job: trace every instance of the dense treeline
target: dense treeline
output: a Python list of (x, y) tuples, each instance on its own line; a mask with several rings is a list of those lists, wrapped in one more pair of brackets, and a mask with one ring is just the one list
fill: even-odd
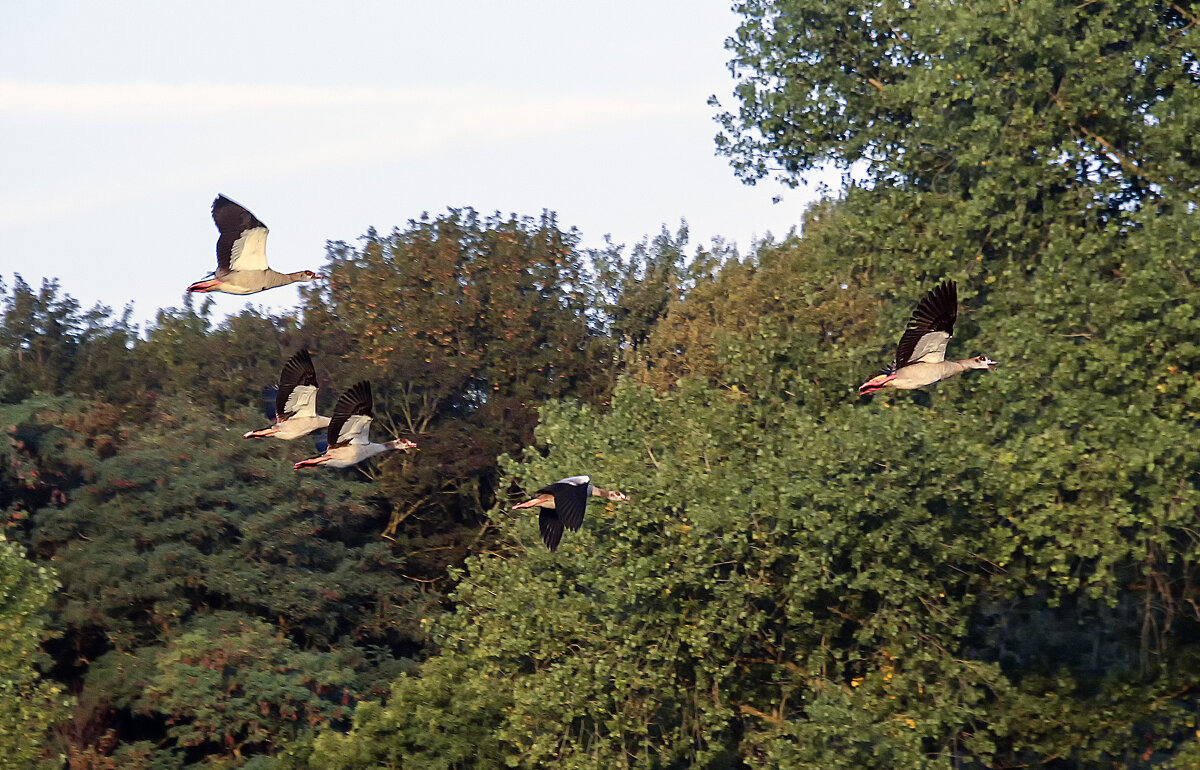
[[(23, 612), (19, 620), (46, 636), (43, 685), (26, 660), (12, 680), (55, 726), (44, 746), (77, 767), (147, 767), (199, 761), (263, 759), (322, 725), (345, 726), (356, 703), (381, 697), (392, 679), (430, 654), (429, 623), (446, 609), (451, 567), (498, 544), (485, 514), (499, 496), (497, 458), (531, 443), (539, 406), (557, 398), (604, 405), (622, 367), (620, 350), (641, 344), (662, 308), (680, 295), (686, 231), (649, 240), (631, 249), (586, 250), (552, 218), (483, 217), (468, 209), (414, 221), (386, 236), (370, 231), (358, 245), (330, 244), (326, 284), (307, 292), (297, 312), (270, 318), (248, 310), (217, 322), (212, 301), (162, 311), (144, 333), (103, 307), (85, 312), (51, 280), (35, 291), (17, 276), (3, 301), (0, 420), (9, 434), (0, 497), (9, 534), (62, 583), (39, 626)], [(322, 411), (328, 413), (339, 389), (363, 377), (375, 381), (378, 431), (417, 439), (421, 451), (341, 473), (295, 473), (289, 463), (312, 452), (311, 442), (246, 441), (240, 433), (263, 424), (259, 395), (291, 353), (304, 345), (317, 360)], [(74, 713), (64, 721), (60, 704), (49, 692), (74, 694)], [(36, 607), (47, 600), (48, 588), (23, 599)]]
[[(853, 169), (859, 182), (842, 199), (811, 211), (801, 240), (762, 248), (754, 259), (705, 274), (650, 335), (607, 412), (582, 403), (543, 408), (537, 447), (506, 463), (507, 478), (527, 485), (582, 468), (635, 494), (635, 506), (594, 509), (590, 525), (554, 556), (537, 548), (533, 522), (493, 511), (512, 548), (470, 558), (451, 613), (434, 627), (441, 653), (397, 680), (387, 703), (360, 705), (349, 734), (323, 731), (312, 764), (324, 767), (1191, 767), (1197, 765), (1197, 541), (1198, 251), (1195, 124), (1200, 118), (1194, 13), (1185, 6), (1144, 3), (833, 3), (787, 0), (738, 4), (746, 20), (730, 43), (740, 105), (725, 115), (722, 148), (749, 180), (778, 171), (786, 180), (829, 160)], [(1003, 363), (1000, 371), (916, 393), (858, 400), (851, 389), (883, 364), (913, 302), (934, 280), (956, 279), (964, 302), (953, 346), (959, 356), (986, 352)]]
[[(84, 312), (53, 283), (7, 289), (0, 339), (0, 423), (10, 435), (0, 487), (9, 544), (0, 553), (0, 582), (21, 604), (1, 608), (0, 670), (34, 735), (0, 724), (15, 757), (66, 755), (72, 767), (253, 766), (359, 768), (828, 768), (1193, 767), (1200, 763), (1200, 620), (1197, 563), (1200, 224), (1196, 224), (1200, 68), (1190, 7), (1149, 3), (854, 3), (790, 0), (738, 4), (745, 21), (729, 43), (739, 105), (723, 115), (720, 147), (744, 178), (798, 175), (829, 161), (856, 171), (848, 192), (807, 212), (802, 237), (762, 244), (746, 259), (721, 246), (687, 255), (687, 231), (664, 232), (631, 250), (586, 250), (552, 218), (483, 217), (464, 209), (328, 248), (328, 282), (306, 289), (297, 313), (274, 318), (246, 312), (215, 323), (210, 304), (165, 310), (143, 335), (105, 308)], [(382, 432), (416, 438), (422, 451), (380, 460), (363, 472), (296, 474), (286, 465), (309, 447), (240, 440), (259, 421), (256, 394), (298, 346), (314, 351), (326, 411), (337, 389), (366, 376), (376, 382)], [(988, 352), (1002, 368), (921, 391), (858, 399), (853, 389), (885, 363), (915, 298), (941, 278), (957, 280), (962, 304), (952, 350), (959, 356)], [(633, 495), (632, 503), (590, 505), (585, 525), (552, 554), (541, 545), (534, 517), (507, 510), (517, 493), (578, 472)]]

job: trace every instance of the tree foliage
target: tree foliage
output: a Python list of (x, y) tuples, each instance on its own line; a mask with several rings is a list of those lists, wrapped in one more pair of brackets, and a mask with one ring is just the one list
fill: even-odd
[[(492, 544), (481, 515), (495, 497), (496, 456), (530, 442), (538, 403), (561, 396), (604, 401), (620, 364), (608, 330), (632, 283), (619, 284), (620, 248), (594, 255), (578, 249), (576, 233), (559, 231), (553, 218), (484, 217), (457, 210), (381, 238), (371, 233), (360, 253), (343, 244), (331, 245), (328, 291), (310, 294), (303, 312), (272, 317), (249, 309), (218, 320), (212, 300), (162, 310), (143, 334), (102, 307), (85, 313), (51, 281), (37, 294), (17, 278), (0, 327), (0, 354), (9, 365), (0, 386), (0, 424), (6, 432), (0, 487), (5, 526), (41, 561), (53, 564), (64, 582), (51, 615), (53, 675), (80, 697), (73, 715), (57, 728), (58, 742), (73, 767), (147, 767), (205, 760), (254, 765), (286, 747), (287, 756), (303, 756), (313, 726), (344, 723), (359, 700), (383, 695), (391, 678), (427, 654), (427, 622), (443, 610), (451, 579), (445, 568)], [(377, 382), (375, 437), (415, 435), (422, 451), (339, 473), (296, 474), (289, 465), (311, 451), (307, 442), (244, 442), (240, 434), (261, 424), (258, 393), (301, 346), (315, 350), (325, 413), (346, 382), (369, 376)], [(641, 245), (636, 263), (669, 277), (679, 255), (665, 245)]]
[(1007, 197), (1011, 205), (1033, 207), (1062, 196), (1065, 188), (1087, 188), (1101, 208), (1115, 209), (1147, 200), (1192, 198), (1198, 181), (1196, 136), (1200, 71), (1194, 38), (1197, 15), (1185, 5), (1138, 0), (1079, 4), (1045, 0), (968, 4), (949, 2), (917, 5), (890, 0), (873, 3), (751, 0), (734, 6), (745, 19), (728, 43), (739, 108), (720, 117), (725, 130), (718, 143), (743, 178), (754, 180), (776, 169), (789, 180), (827, 160), (846, 165), (865, 160), (869, 179), (898, 182), (907, 189)]
[(25, 559), (19, 546), (0, 535), (0, 768), (25, 768), (43, 757), (48, 747), (49, 729), (66, 716), (69, 705), (62, 686), (40, 676), (38, 664), (46, 661), (39, 651), (46, 634), (47, 606), (57, 585), (52, 572)]
[(615, 374), (616, 352), (593, 313), (598, 290), (575, 233), (562, 231), (551, 213), (538, 218), (482, 217), (469, 208), (415, 221), (385, 237), (370, 231), (359, 249), (343, 243), (330, 245), (329, 282), (306, 291), (305, 325), (322, 331), (314, 340), (316, 351), (339, 358), (338, 381), (343, 384), (370, 377), (385, 406), (378, 429), (415, 438), (421, 450), (415, 455), (386, 465), (378, 483), (392, 506), (386, 534), (408, 550), (436, 549), (452, 557), (414, 562), (409, 573), (432, 580), (465, 551), (445, 539), (446, 522), (477, 528), (493, 499), (496, 456), (530, 441), (538, 403), (555, 397), (598, 399), (610, 390)]
[[(166, 740), (180, 748), (213, 742), (222, 750), (253, 753), (269, 747), (269, 741), (296, 733), (279, 727), (286, 719), (306, 728), (338, 717), (382, 678), (401, 671), (403, 654), (417, 654), (425, 635), (411, 615), (430, 612), (438, 600), (398, 573), (388, 546), (373, 536), (383, 516), (366, 483), (295, 474), (280, 457), (282, 447), (244, 440), (194, 406), (179, 403), (116, 444), (103, 459), (83, 438), (87, 416), (45, 409), (33, 418), (74, 431), (44, 431), (40, 444), (25, 448), (49, 468), (70, 464), (81, 483), (52, 493), (50, 503), (35, 512), (30, 537), (38, 554), (53, 561), (65, 586), (55, 620), (64, 637), (57, 643), (60, 659), (95, 662), (84, 672), (85, 701), (99, 720), (112, 713), (111, 727), (149, 738), (155, 733), (134, 724), (137, 714), (161, 715)], [(180, 679), (180, 667), (198, 666), (209, 671)], [(334, 689), (338, 698), (326, 704), (321, 692)], [(274, 633), (276, 652), (261, 639)], [(26, 423), (17, 431), (36, 432)]]
[[(1196, 429), (1199, 231), (1189, 203), (1195, 187), (1192, 134), (1196, 72), (1190, 11), (1180, 6), (1038, 2), (989, 6), (825, 5), (803, 1), (738, 5), (746, 20), (732, 44), (742, 110), (726, 119), (726, 151), (750, 178), (776, 163), (790, 176), (826, 160), (869, 161), (866, 184), (812, 213), (802, 240), (773, 244), (697, 283), (649, 337), (637, 380), (620, 386), (607, 413), (582, 404), (543, 408), (537, 447), (504, 466), (511, 481), (529, 490), (568, 473), (584, 472), (635, 497), (621, 508), (593, 505), (583, 528), (552, 555), (538, 546), (533, 518), (492, 512), (511, 548), (471, 559), (455, 593), (456, 611), (435, 624), (442, 653), (426, 665), (421, 692), (441, 693), (446, 710), (475, 709), (475, 722), (456, 720), (436, 740), (469, 743), (483, 722), (499, 743), (487, 758), (460, 767), (978, 767), (1187, 766), (1195, 751), (1197, 652)], [(943, 276), (958, 280), (963, 306), (950, 352), (961, 357), (984, 351), (1002, 362), (1001, 371), (952, 381), (926, 392), (857, 399), (853, 388), (886, 361), (916, 297)], [(434, 746), (399, 695), (394, 703), (362, 711), (348, 737), (320, 737), (314, 761), (342, 761), (341, 767), (414, 766)], [(502, 682), (484, 702), (453, 699), (455, 689), (485, 691), (488, 682)]]
[(331, 656), (318, 650), (303, 651), (270, 624), (238, 612), (222, 611), (196, 618), (158, 645), (142, 647), (133, 652), (115, 651), (100, 659), (89, 674), (90, 683), (113, 695), (113, 705), (165, 720), (167, 739), (184, 748), (218, 746), (237, 756), (294, 738), (305, 729), (347, 718), (363, 682), (355, 667), (355, 655), (346, 648)]
[[(1196, 223), (1196, 14), (1180, 4), (1023, 2), (980, 5), (746, 0), (731, 48), (739, 108), (724, 114), (721, 147), (747, 181), (777, 170), (787, 181), (830, 160), (852, 170), (858, 183), (808, 212), (801, 233), (741, 254), (719, 242), (686, 258), (687, 229), (589, 252), (553, 217), (482, 216), (465, 208), (329, 247), (328, 283), (306, 288), (300, 311), (276, 317), (248, 311), (217, 321), (211, 302), (163, 310), (143, 335), (102, 307), (86, 313), (52, 281), (36, 292), (17, 277), (0, 318), (0, 425), (6, 431), (0, 487), (6, 530), (63, 581), (45, 630), (35, 611), (51, 589), (0, 550), (0, 575), (19, 575), (18, 644), (49, 637), (50, 677), (80, 694), (74, 717), (57, 728), (73, 767), (148, 767), (200, 763), (229, 767), (829, 768), (1190, 767), (1196, 763), (1200, 651), (1197, 442), (1200, 228)], [(324, 410), (347, 384), (368, 377), (376, 384), (378, 435), (415, 437), (422, 450), (342, 473), (294, 474), (287, 465), (307, 447), (237, 438), (262, 419), (249, 407), (298, 346), (315, 351)], [(853, 389), (886, 362), (916, 298), (942, 278), (956, 279), (962, 303), (951, 354), (988, 353), (1003, 365), (919, 392), (859, 398)], [(577, 472), (632, 495), (631, 503), (591, 502), (584, 526), (552, 554), (541, 545), (534, 517), (508, 509), (521, 494)], [(40, 697), (27, 660), (12, 657), (42, 727), (61, 715)]]
[[(704, 261), (692, 265), (697, 279), (684, 297), (669, 306), (642, 351), (633, 373), (638, 380), (665, 389), (683, 377), (702, 376), (712, 384), (739, 392), (762, 388), (781, 389), (795, 398), (826, 403), (842, 400), (841, 383), (857, 375), (845, 352), (845, 346), (863, 344), (875, 336), (879, 300), (855, 278), (855, 268), (848, 262), (829, 259), (854, 225), (846, 208), (827, 201), (806, 213), (804, 237), (759, 244), (752, 258), (708, 263), (709, 273), (702, 273)], [(808, 372), (825, 370), (819, 379), (801, 375), (794, 365), (763, 369), (761, 359), (803, 362)], [(768, 371), (770, 380), (758, 380)]]
[[(744, 342), (732, 335), (719, 362), (742, 375), (742, 389), (714, 388), (693, 377), (665, 393), (627, 384), (605, 414), (586, 407), (544, 408), (539, 438), (550, 454), (531, 450), (506, 469), (526, 488), (581, 469), (635, 496), (632, 505), (591, 508), (585, 527), (553, 555), (539, 547), (535, 522), (497, 510), (493, 520), (512, 540), (512, 555), (474, 558), (455, 595), (458, 610), (438, 623), (441, 658), (426, 666), (420, 692), (438, 692), (457, 717), (435, 740), (470, 743), (480, 721), (490, 725), (502, 760), (524, 767), (798, 767), (1054, 765), (1054, 758), (1128, 766), (1161, 758), (1192, 730), (1196, 616), (1189, 606), (1197, 553), (1189, 524), (1197, 504), (1191, 398), (1172, 389), (1195, 387), (1193, 366), (1195, 325), (1191, 308), (1196, 245), (1185, 256), (1162, 258), (1142, 238), (1196, 244), (1192, 220), (1180, 216), (1139, 231), (1123, 252), (1127, 290), (1104, 277), (1036, 301), (1031, 290), (1005, 303), (969, 306), (995, 357), (1022, 362), (1019, 371), (945, 383), (933, 392), (858, 403), (852, 381), (827, 382), (812, 356), (815, 326), (766, 327)], [(413, 766), (434, 746), (410, 715), (413, 682), (403, 680), (391, 705), (360, 712), (349, 738), (318, 740), (317, 762), (341, 756), (342, 767)], [(1060, 343), (1039, 359), (1023, 356), (1031, 328)], [(499, 681), (488, 701), (455, 700), (453, 693)], [(778, 386), (782, 373), (810, 385), (806, 399)], [(853, 340), (826, 343), (845, 357)], [(462, 708), (475, 708), (476, 720), (461, 720)]]

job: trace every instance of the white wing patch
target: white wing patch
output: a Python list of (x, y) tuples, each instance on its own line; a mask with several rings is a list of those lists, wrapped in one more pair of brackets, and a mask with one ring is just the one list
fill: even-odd
[(318, 387), (309, 385), (297, 385), (289, 396), (285, 405), (285, 412), (292, 414), (296, 417), (316, 417), (316, 396)]
[(265, 246), (268, 230), (265, 226), (244, 231), (241, 235), (232, 245), (230, 260), (230, 269), (234, 271), (251, 271), (268, 269), (265, 251)]
[(348, 417), (344, 422), (337, 438), (337, 444), (360, 444), (364, 445), (369, 443), (369, 428), (372, 420), (370, 416), (356, 414)]
[(590, 483), (590, 476), (584, 475), (578, 476), (565, 478), (555, 483), (567, 484), (577, 486), (586, 485)]
[(944, 360), (946, 348), (951, 335), (941, 331), (933, 331), (925, 334), (918, 340), (909, 359), (909, 363), (936, 363)]

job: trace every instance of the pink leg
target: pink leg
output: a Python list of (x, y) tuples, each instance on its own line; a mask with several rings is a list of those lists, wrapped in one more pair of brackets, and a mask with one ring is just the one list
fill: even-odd
[(539, 495), (533, 499), (513, 506), (512, 510), (528, 508), (539, 506), (544, 502), (548, 502), (552, 497), (551, 495)]

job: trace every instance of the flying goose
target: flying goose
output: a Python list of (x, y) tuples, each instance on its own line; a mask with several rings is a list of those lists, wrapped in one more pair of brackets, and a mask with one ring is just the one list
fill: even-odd
[(947, 344), (951, 337), (958, 306), (956, 284), (948, 279), (930, 291), (918, 302), (898, 345), (896, 363), (860, 386), (859, 394), (868, 394), (887, 388), (904, 389), (915, 389), (957, 376), (969, 369), (989, 370), (999, 364), (985, 356), (955, 361), (944, 361)]
[(369, 442), (369, 431), (373, 413), (373, 400), (369, 381), (363, 381), (356, 384), (341, 395), (335, 405), (332, 418), (328, 426), (328, 434), (333, 440), (321, 456), (300, 461), (294, 465), (295, 471), (306, 467), (325, 466), (339, 468), (349, 467), (385, 451), (415, 448), (416, 444), (410, 440), (398, 439), (381, 444)]
[(222, 195), (218, 195), (212, 206), (212, 217), (220, 233), (217, 243), (217, 268), (210, 278), (193, 283), (187, 288), (189, 292), (221, 292), (239, 295), (246, 295), (299, 281), (307, 281), (322, 277), (310, 270), (284, 274), (270, 269), (266, 261), (265, 246), (268, 228), (245, 208)]
[(244, 438), (264, 438), (271, 437), (282, 440), (293, 440), (330, 425), (330, 418), (317, 415), (316, 411), (317, 381), (314, 367), (308, 349), (301, 349), (292, 356), (283, 367), (268, 416), (274, 421), (270, 427), (245, 433)]
[(615, 501), (629, 501), (629, 497), (620, 492), (601, 489), (591, 484), (589, 475), (582, 475), (563, 479), (538, 490), (534, 499), (513, 506), (513, 510), (536, 507), (540, 507), (539, 528), (542, 538), (552, 552), (558, 547), (565, 526), (576, 532), (582, 524), (588, 498), (593, 496)]

